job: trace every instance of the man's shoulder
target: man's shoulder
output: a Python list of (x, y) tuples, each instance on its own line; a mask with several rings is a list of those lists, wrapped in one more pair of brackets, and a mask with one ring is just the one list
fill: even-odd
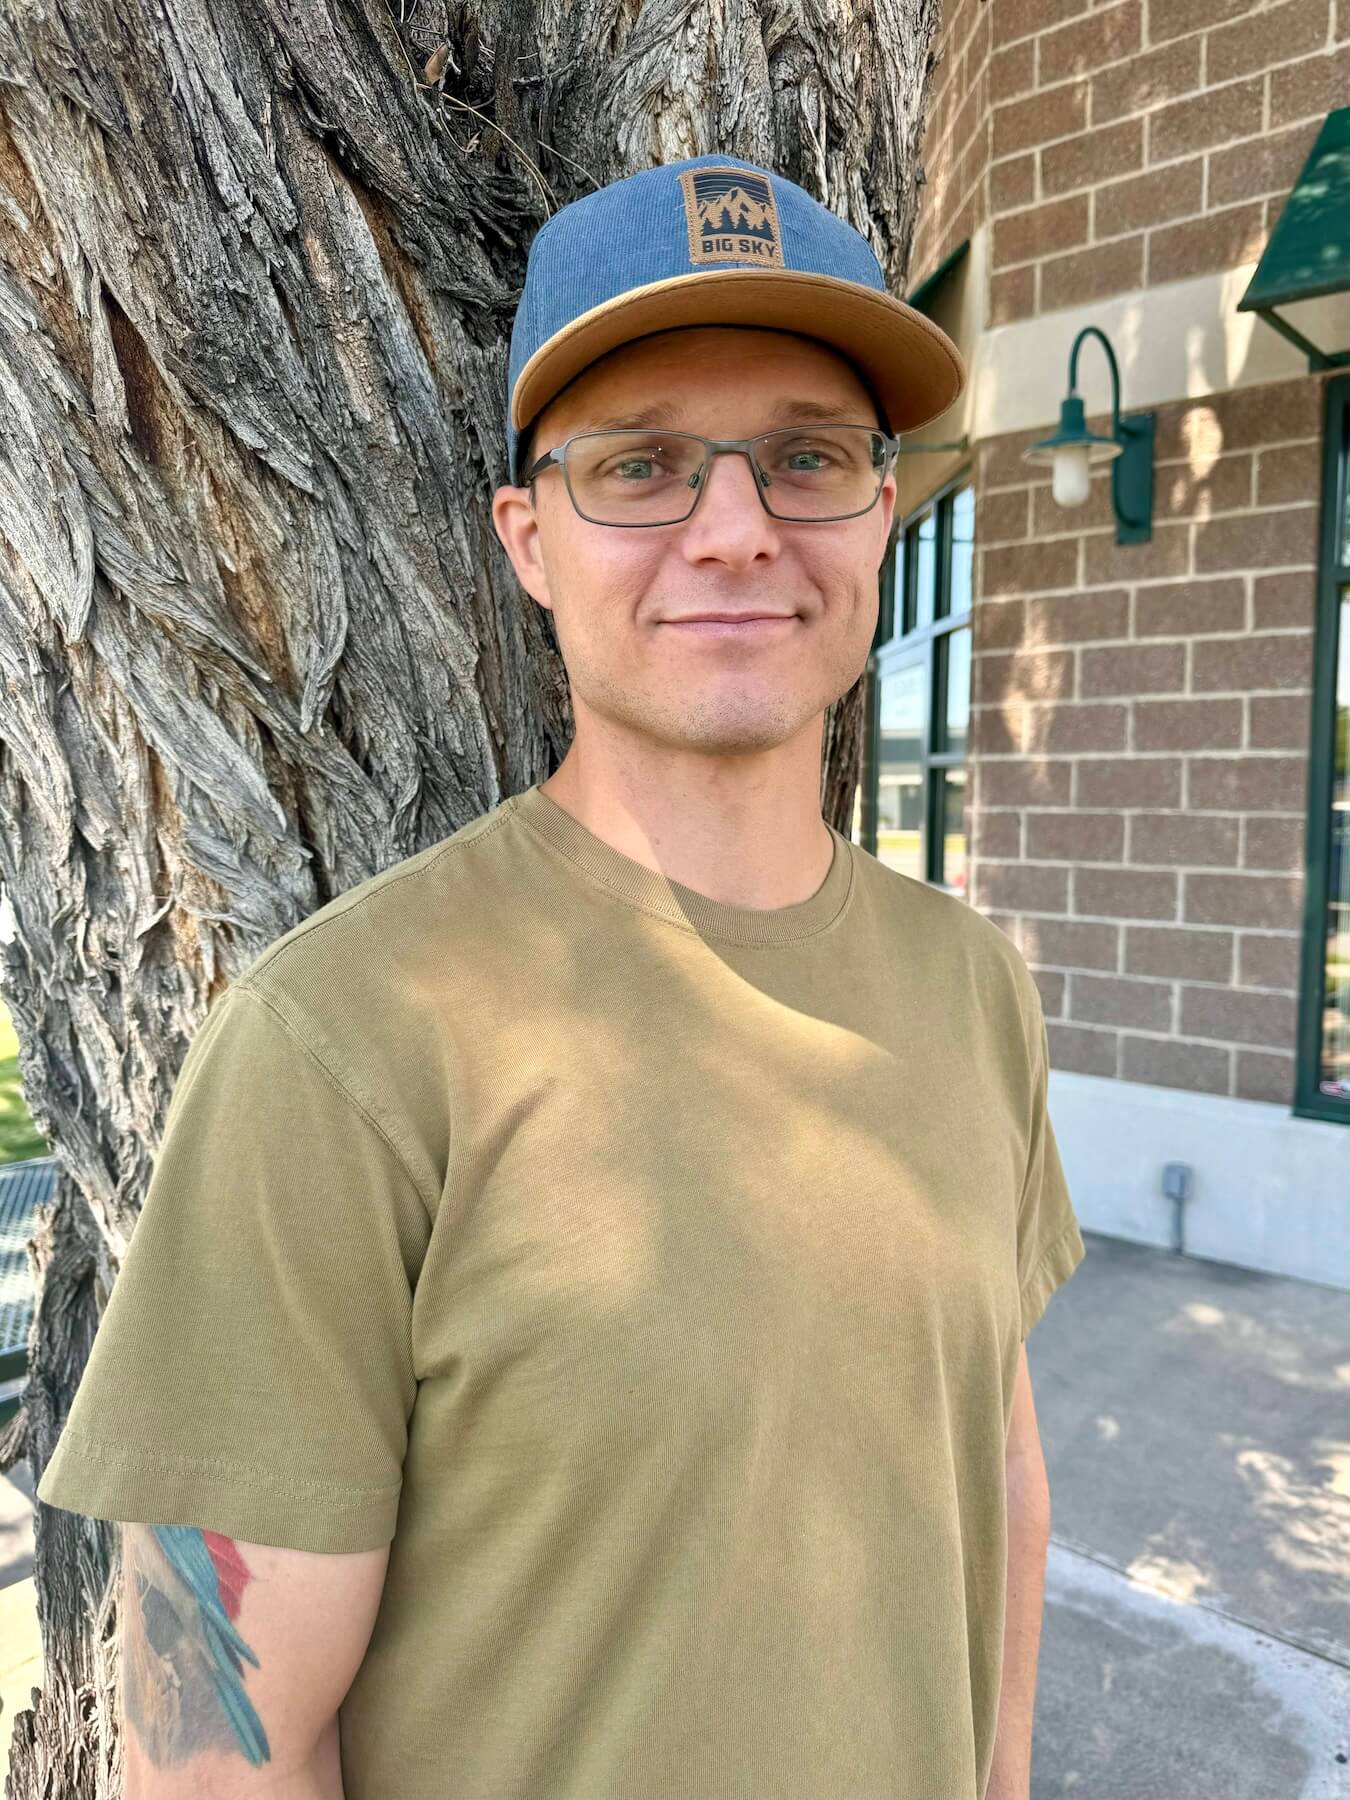
[(449, 962), (447, 952), (473, 930), (476, 914), (495, 904), (484, 891), (491, 873), (491, 844), (515, 808), (510, 797), (438, 841), (394, 862), (327, 901), (265, 947), (238, 979), (285, 1012), (322, 1000), (329, 1011), (345, 998), (351, 1006), (392, 999), (407, 978), (414, 979), (428, 958)]
[(218, 1012), (236, 1021), (229, 1054), (248, 1058), (254, 1029), (286, 1028), (299, 1053), (310, 1055), (396, 1148), (423, 1197), (432, 1204), (443, 1180), (449, 1130), (445, 1106), (459, 1041), (491, 1015), (476, 987), (478, 969), (511, 914), (521, 883), (511, 857), (497, 850), (515, 835), (507, 828), (515, 807), (510, 797), (445, 838), (384, 868), (335, 897), (271, 943), (232, 983)]
[(1020, 947), (997, 922), (976, 909), (965, 895), (895, 870), (856, 844), (854, 848), (861, 881), (872, 905), (889, 928), (908, 942), (921, 941), (929, 964), (951, 970), (958, 966), (972, 971), (987, 994), (990, 982), (1007, 987), (1016, 997), (1019, 1009), (1029, 1020), (1038, 1004), (1038, 991)]

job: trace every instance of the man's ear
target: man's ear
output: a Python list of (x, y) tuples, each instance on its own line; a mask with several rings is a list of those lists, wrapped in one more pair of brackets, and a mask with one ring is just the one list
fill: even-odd
[(878, 564), (878, 568), (884, 563), (891, 538), (891, 533), (895, 515), (898, 492), (898, 482), (893, 469), (887, 475), (884, 481), (880, 498), (877, 504), (884, 520), (884, 528), (881, 553)]
[(540, 604), (551, 609), (551, 593), (542, 554), (539, 525), (530, 488), (505, 485), (495, 490), (492, 502), (493, 526), (523, 588)]

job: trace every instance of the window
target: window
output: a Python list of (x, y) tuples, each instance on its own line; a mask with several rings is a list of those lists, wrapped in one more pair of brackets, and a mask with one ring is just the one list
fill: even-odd
[(880, 617), (867, 672), (862, 778), (855, 804), (853, 837), (889, 867), (964, 895), (966, 888), (966, 760), (970, 697), (975, 495), (966, 473), (896, 528), (893, 550), (883, 566)]
[(1339, 377), (1327, 385), (1322, 531), (1309, 782), (1308, 853), (1295, 1114), (1350, 1123), (1350, 377)]

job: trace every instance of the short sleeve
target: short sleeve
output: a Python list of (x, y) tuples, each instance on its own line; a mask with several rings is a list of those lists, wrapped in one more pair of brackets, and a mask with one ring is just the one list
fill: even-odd
[(183, 1059), (144, 1201), (68, 1416), (36, 1493), (44, 1503), (98, 1518), (195, 1525), (252, 1542), (328, 1553), (378, 1548), (394, 1536), (409, 1421), (416, 1394), (411, 1342), (413, 1294), (430, 1230), (429, 1211), (389, 1136), (318, 1047), (260, 992), (238, 981), (216, 1001)]
[(1086, 1253), (1072, 1205), (1048, 1109), (1048, 1036), (1037, 988), (1027, 979), (1035, 1009), (1029, 1024), (1033, 1061), (1028, 1158), (1018, 1215), (1018, 1267), (1021, 1319), (1021, 1340), (1025, 1341), (1056, 1289), (1072, 1275)]

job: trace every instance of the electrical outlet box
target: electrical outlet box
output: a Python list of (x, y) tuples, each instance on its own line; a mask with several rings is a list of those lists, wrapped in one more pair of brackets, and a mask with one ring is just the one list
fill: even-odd
[(1162, 1187), (1164, 1196), (1174, 1200), (1186, 1201), (1190, 1196), (1192, 1170), (1190, 1165), (1177, 1162), (1165, 1164), (1163, 1172)]

